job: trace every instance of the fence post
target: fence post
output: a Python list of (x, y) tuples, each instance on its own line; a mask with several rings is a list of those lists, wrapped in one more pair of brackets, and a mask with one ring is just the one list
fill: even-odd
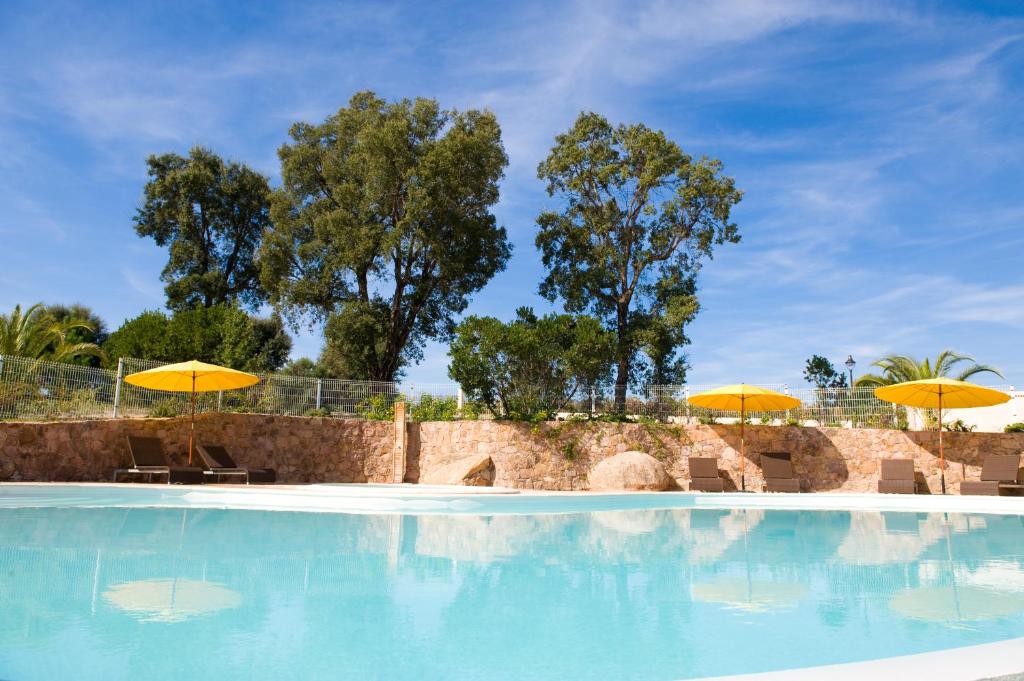
[(113, 405), (113, 412), (112, 417), (116, 419), (119, 415), (119, 410), (121, 390), (123, 379), (123, 358), (118, 358), (117, 371), (115, 381), (115, 391)]
[(222, 407), (223, 397), (223, 391), (221, 390), (222, 391), (218, 391), (218, 404), (217, 408), (218, 412), (224, 411), (223, 410), (223, 405)]
[(457, 410), (460, 412), (464, 409), (464, 392), (460, 384), (458, 389), (457, 396)]
[(319, 411), (321, 407), (322, 389), (322, 379), (318, 378), (316, 383), (315, 404), (315, 409)]
[(689, 424), (691, 415), (690, 412), (689, 394), (689, 390), (688, 385), (683, 385), (683, 391), (685, 410), (685, 415), (687, 424)]
[(591, 415), (596, 414), (596, 389), (593, 387), (591, 387), (590, 392), (590, 409)]

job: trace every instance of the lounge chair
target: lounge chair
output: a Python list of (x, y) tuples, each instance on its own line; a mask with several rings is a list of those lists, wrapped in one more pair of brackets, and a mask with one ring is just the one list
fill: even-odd
[(276, 481), (276, 471), (272, 469), (252, 469), (238, 466), (228, 452), (225, 447), (219, 445), (199, 444), (197, 449), (204, 464), (207, 468), (206, 474), (219, 477), (223, 475), (234, 475), (242, 477), (247, 485), (251, 482), (264, 483), (272, 483)]
[(718, 492), (724, 492), (724, 482), (719, 475), (716, 458), (710, 457), (689, 457), (690, 491)]
[(766, 492), (777, 492), (800, 493), (800, 481), (795, 476), (790, 454), (785, 452), (769, 452), (760, 454), (761, 467), (764, 479)]
[(1010, 489), (1019, 489), (1024, 487), (1018, 483), (1018, 471), (1020, 464), (1020, 455), (990, 455), (985, 458), (979, 481), (963, 481), (960, 486), (960, 494), (965, 495), (1000, 495)]
[(882, 459), (881, 464), (881, 470), (878, 482), (878, 493), (916, 494), (917, 490), (914, 463), (913, 459)]
[(146, 475), (149, 482), (153, 481), (153, 476), (167, 476), (166, 484), (174, 483), (201, 484), (203, 480), (202, 468), (196, 467), (182, 467), (170, 466), (159, 438), (128, 435), (127, 440), (129, 455), (132, 462), (132, 467), (115, 469), (112, 481), (117, 482), (119, 475), (128, 474), (135, 474)]

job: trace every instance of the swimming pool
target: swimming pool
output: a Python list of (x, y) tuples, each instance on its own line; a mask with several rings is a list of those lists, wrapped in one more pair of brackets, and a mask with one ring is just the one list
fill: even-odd
[[(557, 496), (503, 495), (476, 498), (473, 512), (321, 513), (200, 508), (220, 491), (158, 486), (54, 486), (0, 486), (0, 679), (306, 679), (327, 678), (392, 679), (683, 679), (859, 661), (1004, 640), (1024, 635), (1024, 519), (1014, 514), (697, 507), (694, 495)], [(306, 490), (309, 494), (338, 495), (338, 490)]]

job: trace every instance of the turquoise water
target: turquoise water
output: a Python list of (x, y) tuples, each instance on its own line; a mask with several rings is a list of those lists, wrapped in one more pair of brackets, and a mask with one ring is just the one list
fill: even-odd
[(864, 660), (1024, 636), (1024, 526), (1021, 517), (965, 514), (675, 509), (640, 509), (583, 513), (518, 515), (362, 515), (194, 509), (104, 508), (0, 508), (0, 679), (346, 679), (676, 679)]

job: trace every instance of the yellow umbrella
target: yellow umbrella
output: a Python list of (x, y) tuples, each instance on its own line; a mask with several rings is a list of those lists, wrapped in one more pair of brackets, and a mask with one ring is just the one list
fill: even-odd
[(735, 384), (712, 389), (689, 397), (688, 402), (696, 406), (725, 411), (740, 412), (741, 440), (741, 456), (740, 460), (741, 478), (741, 489), (745, 490), (745, 449), (744, 424), (746, 411), (782, 411), (794, 408), (800, 405), (799, 399), (775, 391), (746, 384)]
[(1011, 399), (1009, 395), (1001, 391), (958, 380), (943, 377), (907, 382), (876, 388), (874, 392), (877, 397), (883, 400), (901, 405), (919, 408), (937, 408), (939, 412), (938, 419), (941, 482), (942, 494), (946, 493), (945, 474), (945, 465), (942, 430), (942, 408), (969, 408), (990, 406), (1007, 402)]
[(191, 392), (191, 426), (189, 440), (189, 464), (192, 460), (195, 419), (196, 392), (205, 392), (238, 389), (256, 384), (261, 379), (257, 376), (225, 367), (192, 360), (158, 367), (126, 376), (125, 381), (133, 385), (150, 389), (171, 392)]

